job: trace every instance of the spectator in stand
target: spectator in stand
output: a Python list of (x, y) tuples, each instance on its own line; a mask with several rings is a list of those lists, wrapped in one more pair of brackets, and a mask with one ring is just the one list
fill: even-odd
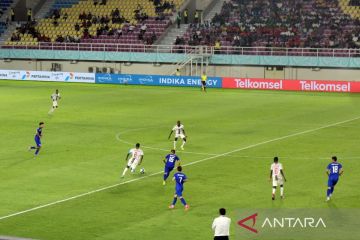
[(77, 22), (74, 27), (75, 31), (80, 31), (80, 26), (78, 22)]
[(181, 12), (178, 12), (176, 19), (177, 23), (177, 27), (179, 30), (181, 23)]
[(32, 10), (30, 7), (27, 11), (27, 21), (30, 22), (32, 21)]
[(64, 38), (60, 35), (58, 35), (55, 41), (60, 43), (64, 42)]
[(53, 19), (53, 25), (54, 27), (58, 27), (59, 24), (57, 19)]
[(99, 0), (93, 0), (94, 7), (95, 6), (99, 3)]
[(128, 32), (132, 32), (131, 33), (135, 30), (135, 26), (131, 23), (128, 28)]
[(159, 12), (158, 14), (157, 12), (157, 16), (155, 20), (160, 21), (165, 20), (165, 14), (163, 12)]
[(63, 17), (63, 18), (66, 22), (68, 18), (68, 14), (66, 12)]
[(184, 19), (184, 23), (187, 24), (188, 24), (188, 16), (189, 12), (188, 14), (188, 9), (186, 8), (183, 13)]
[(140, 28), (140, 33), (145, 34), (147, 30), (147, 25), (146, 24), (142, 24)]
[(120, 28), (116, 30), (116, 34), (119, 39), (121, 35), (122, 37), (122, 29)]
[(101, 5), (106, 5), (107, 4), (107, 0), (101, 0), (100, 6)]
[(15, 20), (15, 12), (13, 8), (12, 7), (10, 11), (11, 17), (11, 21), (14, 22)]
[(215, 42), (214, 46), (215, 54), (221, 54), (221, 43), (219, 39), (218, 38)]
[(58, 9), (54, 9), (52, 13), (52, 18), (55, 19), (53, 18), (57, 19), (60, 18), (60, 13)]
[(199, 23), (199, 11), (197, 10), (195, 10), (194, 17), (194, 23), (197, 24)]

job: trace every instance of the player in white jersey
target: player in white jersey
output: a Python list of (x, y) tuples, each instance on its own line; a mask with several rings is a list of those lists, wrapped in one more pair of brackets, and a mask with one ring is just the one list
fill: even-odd
[(59, 89), (56, 89), (55, 94), (54, 92), (51, 96), (52, 103), (52, 107), (49, 112), (49, 114), (51, 114), (56, 110), (54, 109), (58, 108), (58, 102), (61, 98), (60, 94), (58, 90)]
[(286, 183), (286, 179), (283, 170), (282, 164), (278, 162), (278, 157), (274, 157), (274, 162), (271, 166), (270, 171), (270, 177), (269, 181), (272, 181), (272, 185), (273, 189), (272, 190), (272, 200), (275, 200), (275, 194), (277, 186), (280, 186), (280, 193), (282, 200), (284, 196), (284, 190), (283, 185), (285, 180)]
[[(140, 145), (138, 142), (135, 146), (135, 148), (130, 149), (130, 150), (127, 155), (125, 161), (128, 161), (126, 166), (123, 172), (122, 177), (123, 178), (128, 170), (129, 169), (132, 171), (130, 172), (135, 172), (137, 165), (141, 165), (143, 158), (144, 154), (142, 150), (140, 149)], [(129, 158), (130, 154), (132, 156)]]
[(173, 132), (175, 132), (174, 146), (173, 150), (174, 149), (176, 149), (176, 145), (178, 138), (181, 138), (183, 141), (181, 147), (182, 150), (184, 150), (184, 146), (186, 143), (186, 136), (184, 127), (179, 120), (177, 123), (173, 128), (170, 133), (168, 138), (169, 140)]

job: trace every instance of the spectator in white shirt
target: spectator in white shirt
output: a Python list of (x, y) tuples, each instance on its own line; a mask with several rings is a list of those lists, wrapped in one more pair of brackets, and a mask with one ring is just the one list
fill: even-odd
[(212, 226), (212, 228), (214, 231), (214, 240), (228, 240), (229, 238), (229, 231), (230, 227), (231, 219), (225, 216), (226, 214), (226, 209), (222, 208), (220, 209), (219, 210), (220, 216), (214, 219)]

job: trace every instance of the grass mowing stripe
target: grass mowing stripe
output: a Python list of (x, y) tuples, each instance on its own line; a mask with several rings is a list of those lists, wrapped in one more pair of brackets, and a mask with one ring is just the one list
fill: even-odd
[[(287, 135), (269, 140), (250, 145), (240, 148), (224, 153), (202, 159), (185, 164), (184, 166), (188, 166), (196, 164), (213, 159), (220, 157), (229, 155), (233, 153), (241, 151), (259, 146), (277, 141), (309, 133), (324, 129), (335, 126), (354, 121), (360, 119), (360, 117), (357, 117), (350, 119), (330, 124), (320, 127), (299, 132)], [(137, 181), (157, 175), (164, 173), (161, 171), (155, 173), (137, 178), (123, 182), (104, 187), (84, 193), (78, 195), (46, 204), (42, 205), (22, 211), (21, 211), (0, 217), (0, 220), (2, 220), (34, 211), (51, 206), (72, 200), (89, 195), (106, 190), (120, 186), (126, 184)]]

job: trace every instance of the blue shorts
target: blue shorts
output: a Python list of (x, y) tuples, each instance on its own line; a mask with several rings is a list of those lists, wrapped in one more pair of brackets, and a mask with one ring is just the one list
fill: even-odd
[(333, 187), (337, 184), (338, 180), (338, 178), (329, 178), (328, 183), (328, 187)]
[(37, 147), (41, 147), (41, 142), (40, 137), (36, 136), (35, 137), (35, 142), (37, 146)]
[(175, 194), (179, 197), (182, 197), (183, 187), (178, 187), (177, 185), (176, 190)]
[(173, 167), (169, 167), (165, 166), (164, 171), (164, 173), (169, 173), (175, 168)]

